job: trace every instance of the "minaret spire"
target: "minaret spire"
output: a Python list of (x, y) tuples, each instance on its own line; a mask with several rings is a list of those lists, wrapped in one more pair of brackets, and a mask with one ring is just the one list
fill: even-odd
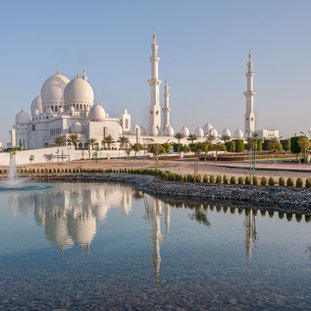
[(249, 51), (247, 64), (248, 70), (246, 74), (247, 80), (247, 89), (244, 93), (244, 94), (246, 98), (246, 104), (245, 125), (245, 138), (248, 138), (252, 136), (255, 131), (255, 123), (254, 102), (254, 98), (256, 94), (253, 87), (253, 79), (254, 75), (253, 66), (253, 56), (251, 48)]
[(168, 80), (165, 80), (164, 93), (164, 107), (162, 108), (163, 112), (163, 118), (164, 116), (163, 125), (163, 131), (164, 131), (166, 127), (170, 125), (170, 113), (171, 109), (170, 108), (170, 104), (169, 100), (170, 98)]
[(160, 86), (162, 82), (158, 77), (158, 65), (160, 58), (157, 53), (158, 53), (157, 36), (155, 32), (153, 35), (153, 41), (151, 46), (152, 54), (150, 58), (151, 64), (151, 79), (147, 80), (150, 86), (151, 97), (150, 108), (150, 117), (149, 130), (149, 134), (153, 136), (157, 136), (161, 127), (161, 109), (160, 105), (159, 92)]
[(87, 71), (86, 66), (83, 66), (83, 72), (82, 79), (86, 80), (87, 81), (88, 80), (87, 75)]

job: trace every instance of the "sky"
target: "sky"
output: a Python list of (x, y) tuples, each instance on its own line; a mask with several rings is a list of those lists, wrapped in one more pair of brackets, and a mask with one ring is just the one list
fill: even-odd
[[(1, 102), (0, 127), (0, 141), (9, 142), (9, 130), (14, 123), (15, 115), (22, 109), (30, 114), (31, 101), (37, 96), (44, 81), (56, 72), (57, 67), (69, 78), (74, 78), (86, 66), (89, 81), (95, 91), (95, 97), (103, 106), (110, 116), (118, 116), (125, 107), (132, 116), (132, 123), (147, 127), (150, 101), (150, 90), (147, 81), (150, 77), (150, 61), (152, 34), (156, 30), (159, 49), (159, 76), (163, 81), (168, 78), (170, 87), (171, 123), (177, 133), (185, 125), (192, 131), (210, 122), (219, 132), (228, 127), (232, 132), (238, 128), (244, 129), (244, 118), (246, 103), (243, 93), (246, 88), (246, 65), (249, 48), (253, 50), (254, 68), (256, 129), (279, 129), (283, 138), (311, 130), (311, 96), (309, 92), (311, 83), (311, 0), (289, 0), (234, 0), (204, 0), (200, 1), (166, 0), (149, 1), (143, 0), (83, 0), (56, 0), (50, 1), (28, 0), (1, 0), (0, 21), (0, 98)], [(160, 102), (163, 106), (163, 95)]]

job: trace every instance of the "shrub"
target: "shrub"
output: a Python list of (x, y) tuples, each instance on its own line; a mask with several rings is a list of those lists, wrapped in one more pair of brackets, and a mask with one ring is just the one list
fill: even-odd
[(215, 181), (215, 179), (213, 175), (211, 175), (209, 179), (210, 184), (211, 183), (214, 183)]
[(208, 183), (208, 177), (209, 176), (205, 175), (203, 177), (203, 183)]
[(202, 180), (202, 176), (200, 175), (196, 175), (195, 181), (197, 182), (201, 182)]
[(223, 182), (224, 184), (228, 184), (229, 182), (228, 178), (225, 174), (223, 177)]
[(245, 179), (245, 183), (246, 185), (250, 185), (251, 183), (251, 179), (248, 175)]
[(264, 177), (262, 177), (261, 180), (261, 185), (263, 186), (267, 184), (267, 179)]
[(274, 186), (275, 184), (274, 178), (272, 177), (270, 177), (268, 182), (270, 186)]
[(289, 187), (293, 187), (294, 185), (294, 183), (293, 178), (289, 177), (287, 180), (286, 185)]
[(296, 187), (300, 187), (300, 189), (303, 185), (303, 182), (301, 178), (299, 177), (296, 181)]
[(253, 176), (253, 181), (252, 179), (253, 185), (258, 185), (258, 180), (256, 176)]
[(235, 176), (231, 176), (230, 180), (230, 184), (235, 184), (236, 182)]
[(220, 184), (222, 181), (222, 179), (220, 175), (219, 174), (216, 178), (216, 184)]
[(305, 187), (307, 188), (311, 188), (311, 178), (307, 178), (305, 183)]
[(285, 179), (282, 177), (280, 177), (279, 180), (279, 186), (285, 186)]
[(238, 179), (238, 183), (239, 185), (243, 185), (244, 183), (244, 178), (240, 176)]

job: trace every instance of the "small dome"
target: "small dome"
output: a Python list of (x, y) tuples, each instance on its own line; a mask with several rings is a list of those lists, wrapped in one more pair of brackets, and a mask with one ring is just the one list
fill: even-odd
[(36, 97), (35, 97), (31, 104), (31, 111), (32, 115), (35, 115), (36, 110), (38, 110), (40, 114), (41, 112), (42, 114), (42, 104), (41, 97), (40, 95)]
[(189, 129), (185, 126), (183, 126), (180, 131), (183, 135), (184, 137), (188, 137), (190, 133)]
[(48, 103), (63, 103), (64, 101), (64, 90), (66, 86), (69, 82), (70, 80), (66, 77), (58, 72), (57, 73), (46, 80), (43, 84), (41, 88), (41, 99), (43, 104)]
[(152, 127), (151, 125), (150, 131), (150, 135), (154, 136), (158, 136), (159, 132), (157, 128), (153, 125)]
[(218, 133), (216, 129), (214, 128), (213, 128), (209, 131), (209, 135), (214, 136), (216, 139), (218, 137)]
[(233, 136), (234, 138), (239, 139), (243, 139), (244, 138), (244, 134), (242, 130), (241, 129), (237, 129), (234, 133)]
[(128, 112), (126, 108), (123, 109), (123, 114), (128, 114)]
[(227, 128), (226, 128), (222, 131), (221, 135), (224, 136), (226, 136), (231, 137), (231, 133), (229, 129)]
[(198, 127), (195, 132), (196, 136), (198, 136), (200, 138), (204, 136), (204, 132), (202, 128)]
[(64, 97), (66, 104), (73, 103), (83, 103), (93, 105), (94, 99), (94, 93), (92, 88), (90, 84), (84, 79), (79, 76), (69, 82), (66, 87), (64, 91)]
[(72, 106), (70, 106), (69, 109), (70, 112), (74, 112), (75, 110), (76, 109)]
[(166, 127), (164, 131), (164, 136), (170, 136), (170, 137), (174, 136), (174, 129), (169, 125), (167, 126)]
[(211, 129), (214, 128), (212, 124), (208, 123), (206, 123), (203, 128), (204, 133), (207, 135), (209, 134)]
[(100, 104), (96, 103), (90, 110), (89, 115), (89, 119), (92, 121), (98, 121), (96, 122), (104, 121), (106, 118), (106, 113), (104, 109)]
[(30, 118), (28, 114), (22, 110), (23, 111), (21, 111), (16, 115), (15, 119), (15, 123), (18, 124), (24, 124), (29, 123), (31, 122)]
[(70, 129), (71, 129), (71, 132), (74, 133), (81, 133), (82, 131), (82, 126), (80, 122), (76, 121), (77, 122), (74, 122)]

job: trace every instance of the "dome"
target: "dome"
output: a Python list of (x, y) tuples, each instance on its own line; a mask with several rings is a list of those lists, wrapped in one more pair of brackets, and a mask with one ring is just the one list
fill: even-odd
[(94, 93), (92, 88), (90, 84), (84, 79), (78, 76), (77, 77), (69, 82), (66, 87), (64, 91), (64, 97), (66, 104), (69, 103), (84, 103), (92, 105), (94, 101)]
[(41, 97), (40, 95), (36, 97), (35, 97), (31, 104), (31, 111), (32, 115), (36, 114), (36, 110), (38, 110), (40, 114), (41, 112), (42, 114), (42, 104)]
[(234, 133), (233, 136), (234, 138), (239, 139), (243, 139), (244, 138), (244, 134), (242, 130), (241, 129), (237, 129)]
[(180, 131), (183, 135), (184, 137), (188, 137), (190, 133), (189, 129), (185, 126), (184, 125)]
[(43, 104), (48, 103), (60, 103), (64, 102), (64, 91), (66, 86), (69, 82), (70, 81), (68, 78), (61, 74), (60, 74), (58, 70), (57, 73), (46, 80), (43, 84), (41, 88), (41, 99)]
[(209, 131), (209, 135), (214, 136), (216, 139), (218, 137), (218, 133), (216, 129), (214, 128), (213, 128)]
[(200, 138), (204, 136), (204, 132), (202, 128), (198, 127), (195, 132), (196, 136), (198, 136)]
[(75, 110), (76, 109), (72, 106), (70, 106), (69, 109), (70, 112), (74, 112)]
[(96, 103), (90, 110), (89, 115), (89, 119), (92, 121), (104, 121), (106, 118), (106, 113), (104, 109), (100, 104)]
[(16, 115), (15, 119), (15, 123), (18, 124), (22, 124), (29, 123), (31, 122), (30, 118), (28, 114), (22, 110), (23, 111), (21, 111)]
[(208, 123), (206, 123), (203, 128), (204, 133), (207, 135), (209, 134), (211, 129), (214, 128), (212, 124)]
[(154, 136), (158, 136), (159, 132), (157, 128), (153, 125), (150, 129), (150, 135)]
[(174, 129), (169, 125), (167, 126), (166, 127), (164, 131), (164, 136), (170, 136), (170, 137), (174, 136)]
[(128, 114), (128, 112), (126, 108), (123, 109), (123, 114)]
[(223, 136), (227, 136), (231, 137), (231, 133), (229, 129), (227, 128), (226, 128), (222, 131), (221, 135)]
[(76, 121), (77, 122), (74, 122), (70, 129), (71, 129), (71, 132), (74, 133), (81, 133), (82, 131), (82, 126), (80, 122)]

